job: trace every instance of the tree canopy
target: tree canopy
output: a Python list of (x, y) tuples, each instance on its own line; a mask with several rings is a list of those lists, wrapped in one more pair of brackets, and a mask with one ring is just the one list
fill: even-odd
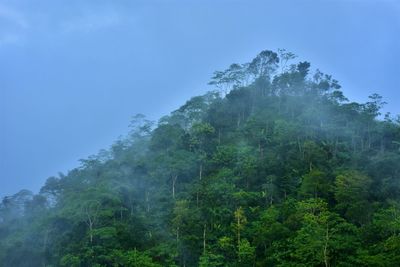
[(139, 114), (132, 118), (131, 131), (108, 149), (81, 161), (81, 165), (67, 173), (48, 178), (38, 194), (26, 190), (3, 198), (0, 204), (0, 266), (152, 266), (398, 266), (400, 259), (400, 117), (380, 113), (385, 103), (380, 95), (373, 94), (366, 103), (350, 102), (345, 96), (338, 81), (318, 70), (312, 70), (310, 62), (295, 62), (295, 54), (282, 50), (276, 52), (264, 50), (248, 63), (230, 65), (226, 70), (215, 72), (209, 84), (216, 90), (193, 98), (155, 124)]

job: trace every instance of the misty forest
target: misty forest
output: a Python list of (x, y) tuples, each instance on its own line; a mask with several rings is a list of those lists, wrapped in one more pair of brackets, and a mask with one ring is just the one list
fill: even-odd
[(248, 63), (231, 65), (225, 70), (215, 72), (209, 83), (213, 90), (203, 95), (193, 97), (180, 107), (155, 123), (140, 114), (133, 116), (129, 132), (114, 143), (111, 147), (81, 161), (80, 165), (67, 173), (48, 178), (37, 194), (24, 190), (3, 198), (0, 205), (0, 265), (6, 267), (31, 266), (135, 266), (139, 267), (178, 266), (400, 266), (400, 118), (381, 111), (386, 102), (379, 94), (372, 94), (365, 103), (350, 102), (343, 93), (339, 82), (331, 76), (311, 67), (309, 62), (298, 62), (294, 54), (281, 49), (277, 51), (264, 50)]

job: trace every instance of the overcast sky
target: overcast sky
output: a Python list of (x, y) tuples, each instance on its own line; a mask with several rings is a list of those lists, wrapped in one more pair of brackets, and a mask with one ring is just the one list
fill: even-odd
[(23, 188), (37, 191), (48, 177), (78, 167), (78, 160), (109, 147), (120, 135), (127, 133), (131, 115), (142, 113), (155, 120), (183, 104), (189, 98), (211, 89), (206, 84), (213, 71), (222, 69), (235, 62), (242, 63), (249, 61), (261, 50), (284, 48), (299, 55), (299, 60), (309, 60), (312, 66), (332, 75), (341, 82), (344, 92), (351, 100), (366, 101), (368, 95), (377, 92), (389, 103), (385, 110), (400, 114), (400, 1), (370, 0), (259, 1), (243, 0), (156, 1), (80, 0), (0, 0), (0, 196), (14, 193)]

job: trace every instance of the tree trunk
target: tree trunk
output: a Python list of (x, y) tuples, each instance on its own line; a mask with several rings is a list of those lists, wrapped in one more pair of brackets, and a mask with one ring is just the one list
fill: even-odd
[(241, 260), (240, 257), (240, 216), (238, 216), (237, 221), (237, 234), (238, 250), (238, 255), (239, 261)]
[[(43, 245), (43, 249), (44, 253), (46, 253), (48, 238), (49, 230), (46, 230), (45, 233)], [(43, 266), (46, 267), (47, 263), (46, 265), (46, 257), (43, 257)]]
[(175, 187), (178, 176), (176, 174), (174, 177), (173, 175), (172, 182), (172, 195), (175, 200)]
[(237, 229), (238, 229), (237, 233), (238, 247), (240, 244), (240, 216), (238, 216), (237, 221)]
[(130, 200), (130, 217), (134, 216), (133, 215), (134, 208), (132, 200)]
[(149, 212), (150, 210), (149, 197), (149, 193), (146, 189), (146, 211)]
[(92, 245), (93, 241), (93, 224), (91, 220), (90, 219), (89, 226), (89, 230), (90, 242)]
[(324, 259), (325, 267), (328, 267), (329, 265), (328, 253), (327, 252), (329, 236), (329, 232), (328, 223), (326, 226), (326, 234), (325, 238), (324, 251), (323, 250), (324, 255)]
[(206, 248), (206, 224), (204, 224), (203, 231), (203, 254), (205, 254)]

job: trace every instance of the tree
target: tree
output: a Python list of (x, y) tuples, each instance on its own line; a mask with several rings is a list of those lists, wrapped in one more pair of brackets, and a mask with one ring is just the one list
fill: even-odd
[(133, 117), (129, 133), (95, 155), (82, 160), (80, 165), (66, 173), (48, 178), (38, 195), (26, 190), (3, 198), (0, 204), (0, 266), (169, 266), (398, 266), (400, 261), (400, 196), (400, 120), (390, 114), (380, 117), (383, 100), (379, 95), (372, 95), (367, 103), (348, 102), (338, 81), (318, 70), (311, 73), (309, 61), (293, 62), (295, 55), (284, 50), (276, 52), (265, 50), (248, 63), (230, 65), (224, 71), (216, 72), (211, 83), (225, 92), (214, 91), (190, 99), (180, 107), (154, 124), (140, 114)]
[(281, 266), (291, 265), (304, 266), (330, 266), (334, 264), (340, 265), (342, 263), (351, 263), (355, 254), (355, 248), (359, 245), (355, 237), (356, 228), (350, 224), (347, 223), (336, 214), (328, 211), (326, 202), (320, 199), (312, 199), (300, 202), (298, 208), (301, 215), (302, 213), (302, 225), (300, 229), (296, 231), (295, 236), (290, 241), (288, 257), (279, 259)]
[(362, 224), (367, 222), (369, 215), (370, 211), (368, 199), (369, 197), (369, 192), (372, 180), (367, 176), (357, 171), (350, 170), (344, 172), (336, 177), (335, 182), (335, 198), (338, 203), (336, 207), (343, 215), (351, 221), (355, 223)]
[(329, 192), (330, 186), (329, 180), (327, 176), (324, 172), (317, 170), (312, 170), (312, 171), (302, 177), (302, 181), (300, 189), (301, 196), (302, 195), (306, 197), (312, 197), (316, 198), (321, 197), (327, 197), (327, 196)]

